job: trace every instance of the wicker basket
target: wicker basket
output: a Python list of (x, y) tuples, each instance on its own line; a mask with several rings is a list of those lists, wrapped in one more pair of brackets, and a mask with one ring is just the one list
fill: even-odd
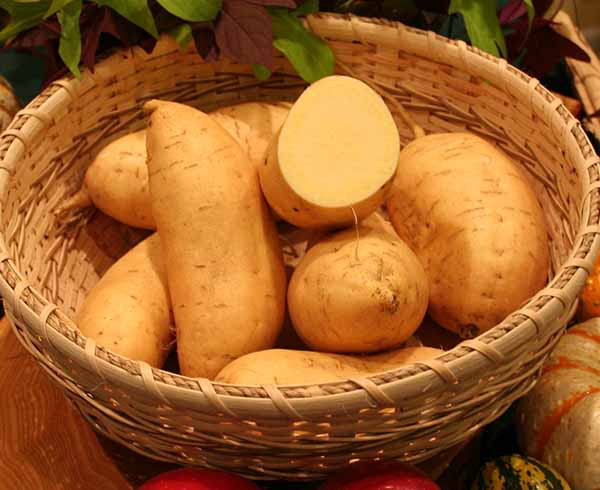
[[(17, 116), (0, 140), (0, 195), (1, 201), (0, 290), (19, 339), (98, 431), (149, 457), (179, 464), (218, 467), (256, 478), (316, 479), (354, 460), (395, 458), (418, 463), (463, 440), (498, 416), (535, 383), (540, 366), (565, 327), (599, 248), (600, 163), (580, 126), (560, 102), (542, 86), (502, 60), (487, 55), (464, 44), (390, 22), (331, 15), (314, 15), (307, 21), (313, 30), (330, 43), (341, 65), (358, 77), (372, 81), (401, 103), (428, 132), (469, 130), (487, 137), (515, 158), (528, 174), (545, 211), (551, 242), (552, 267), (549, 285), (491, 331), (463, 343), (436, 360), (363, 378), (310, 386), (237, 386), (187, 378), (115, 355), (82, 336), (71, 319), (90, 288), (114, 260), (142, 236), (105, 218), (83, 219), (58, 228), (50, 218), (53, 208), (77, 189), (85, 168), (102, 144), (144, 125), (141, 103), (155, 97), (180, 101), (208, 110), (244, 100), (295, 99), (305, 86), (282, 57), (271, 79), (261, 83), (253, 77), (249, 66), (222, 61), (211, 64), (166, 42), (149, 55), (137, 49), (115, 53), (80, 80), (64, 79), (53, 84)], [(412, 132), (396, 117), (404, 144), (412, 138)]]

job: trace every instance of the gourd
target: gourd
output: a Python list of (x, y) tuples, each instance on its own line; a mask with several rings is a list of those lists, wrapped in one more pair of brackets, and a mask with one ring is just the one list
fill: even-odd
[(578, 490), (594, 490), (600, 488), (600, 467), (598, 463), (600, 454), (600, 318), (593, 318), (570, 328), (561, 339), (543, 367), (541, 378), (533, 389), (519, 402), (517, 420), (519, 440), (524, 452), (556, 468)]
[(570, 490), (569, 485), (562, 476), (550, 467), (533, 458), (515, 455), (501, 457), (486, 463), (481, 469), (471, 486), (471, 490)]
[(592, 270), (587, 279), (584, 287), (581, 293), (580, 300), (580, 305), (579, 316), (582, 321), (591, 318), (600, 316), (600, 257), (595, 262)]

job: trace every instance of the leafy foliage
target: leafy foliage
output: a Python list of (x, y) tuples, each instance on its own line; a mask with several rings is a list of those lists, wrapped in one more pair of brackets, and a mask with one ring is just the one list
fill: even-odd
[(166, 10), (172, 14), (184, 20), (197, 22), (208, 21), (215, 19), (222, 7), (222, 0), (196, 0), (192, 1), (188, 0), (158, 0), (158, 3)]
[(467, 32), (473, 44), (488, 52), (497, 56), (501, 53), (506, 57), (506, 46), (505, 41), (496, 12), (496, 0), (452, 0), (449, 7), (448, 13), (451, 14), (459, 13), (463, 16)]
[(546, 18), (556, 12), (549, 12), (554, 1), (550, 0), (321, 0), (321, 10), (346, 12), (375, 17), (384, 17), (400, 21), (416, 27), (433, 30), (449, 37), (468, 40), (474, 45), (493, 54), (504, 56), (512, 63), (532, 75), (539, 78), (545, 75), (564, 57), (570, 57), (581, 60), (589, 61), (587, 54), (578, 46), (557, 32), (554, 23)]
[(323, 76), (332, 74), (334, 70), (334, 59), (333, 54), (327, 45), (319, 38), (304, 28), (299, 19), (300, 14), (312, 13), (311, 9), (316, 7), (318, 2), (308, 2), (295, 11), (291, 11), (280, 8), (269, 8), (273, 26), (273, 45), (286, 56), (299, 74), (307, 81), (314, 82)]
[(112, 9), (119, 14), (132, 23), (140, 27), (155, 37), (157, 37), (158, 33), (152, 13), (149, 8), (147, 0), (96, 0), (96, 3), (101, 6), (106, 6)]
[[(312, 81), (332, 72), (333, 56), (329, 47), (305, 28), (298, 17), (318, 10), (318, 0), (309, 0), (299, 6), (295, 0), (49, 0), (30, 1), (25, 3), (14, 0), (0, 0), (0, 8), (8, 13), (10, 20), (0, 32), (0, 40), (6, 47), (28, 52), (44, 58), (48, 71), (48, 81), (65, 73), (65, 67), (79, 77), (79, 62), (92, 70), (97, 54), (116, 46), (131, 46), (137, 44), (148, 50), (152, 49), (159, 35), (165, 32), (174, 37), (184, 48), (193, 40), (199, 54), (209, 60), (214, 59), (221, 53), (237, 61), (262, 66), (258, 71), (262, 77), (268, 77), (267, 70), (274, 66), (273, 45), (288, 56), (301, 75), (306, 74)], [(273, 32), (278, 19), (278, 34), (274, 39)]]
[(45, 60), (48, 81), (68, 71), (79, 77), (79, 63), (92, 70), (98, 54), (114, 47), (138, 45), (148, 51), (153, 48), (160, 33), (167, 33), (175, 38), (184, 49), (192, 40), (199, 54), (209, 61), (223, 54), (239, 62), (252, 64), (255, 75), (260, 79), (268, 78), (274, 65), (273, 47), (283, 53), (302, 77), (311, 82), (333, 72), (334, 60), (330, 47), (306, 28), (300, 18), (316, 11), (346, 12), (401, 21), (413, 26), (433, 30), (449, 37), (468, 40), (474, 45), (495, 55), (501, 55), (535, 76), (543, 75), (565, 56), (584, 60), (588, 58), (584, 51), (556, 31), (552, 22), (545, 17), (553, 0), (320, 0), (159, 0), (0, 0), (0, 9), (7, 14), (5, 22), (0, 20), (0, 42), (7, 48), (28, 52)]
[(61, 33), (59, 43), (59, 55), (69, 69), (77, 76), (80, 74), (78, 65), (81, 58), (81, 38), (79, 22), (82, 8), (82, 0), (73, 0), (61, 6), (57, 13), (57, 18), (61, 26)]

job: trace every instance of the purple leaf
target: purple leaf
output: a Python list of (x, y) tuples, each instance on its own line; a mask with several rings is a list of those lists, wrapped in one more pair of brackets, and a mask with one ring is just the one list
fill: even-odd
[(100, 35), (104, 32), (110, 33), (116, 38), (118, 38), (118, 34), (116, 26), (114, 23), (110, 10), (106, 8), (102, 8), (101, 11), (94, 20), (89, 24), (84, 32), (83, 38), (82, 55), (82, 61), (85, 66), (91, 70), (93, 70), (96, 58), (96, 54), (100, 40)]
[(590, 61), (588, 54), (576, 44), (553, 29), (554, 23), (542, 18), (535, 18), (530, 34), (525, 41), (524, 37), (527, 33), (528, 19), (524, 17), (513, 24), (515, 31), (506, 37), (507, 45), (510, 59), (515, 59), (524, 48), (524, 54), (521, 64), (521, 68), (532, 76), (539, 78), (548, 73), (563, 57), (568, 57), (583, 61)]
[(218, 46), (223, 53), (234, 60), (243, 63), (260, 63), (272, 69), (274, 61), (272, 43), (272, 24), (271, 19), (264, 7), (253, 4), (245, 0), (225, 0), (215, 32)]
[(198, 29), (194, 27), (193, 33), (193, 37), (197, 52), (203, 58), (208, 61), (213, 61), (217, 59), (219, 53), (216, 43), (215, 34), (212, 24)]
[(527, 10), (525, 4), (522, 0), (510, 0), (501, 10), (499, 14), (499, 20), (502, 26), (503, 25), (507, 24), (527, 14)]

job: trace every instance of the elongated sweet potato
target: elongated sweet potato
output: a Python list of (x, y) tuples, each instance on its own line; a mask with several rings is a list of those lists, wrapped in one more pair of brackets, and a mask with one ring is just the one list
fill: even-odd
[(282, 349), (271, 349), (246, 355), (234, 361), (221, 370), (216, 377), (216, 381), (226, 383), (248, 385), (274, 384), (278, 385), (322, 383), (343, 380), (353, 377), (366, 376), (370, 374), (394, 369), (406, 364), (432, 359), (442, 354), (442, 350), (425, 347), (409, 347), (385, 353), (367, 356), (357, 356)]
[[(146, 163), (146, 131), (142, 130), (122, 137), (112, 142), (102, 149), (87, 169), (81, 190), (57, 209), (56, 214), (62, 215), (72, 210), (94, 205), (106, 214), (121, 222), (138, 228), (155, 229), (155, 223), (152, 215)], [(221, 108), (211, 113), (211, 117), (232, 135), (247, 153), (251, 164), (258, 166), (262, 164), (265, 158), (267, 148), (273, 136), (279, 129), (289, 111), (290, 103), (263, 103), (249, 102)]]
[(430, 289), (429, 312), (438, 324), (465, 337), (473, 337), (493, 327), (546, 284), (549, 262), (549, 246), (544, 215), (533, 191), (519, 167), (504, 153), (480, 137), (467, 133), (450, 134), (434, 134), (416, 139), (401, 151), (399, 168), (387, 206), (391, 220), (399, 236), (406, 241), (422, 262), (429, 279)]
[(260, 191), (257, 171), (236, 141), (208, 115), (185, 105), (154, 100), (146, 103), (145, 109), (149, 116), (147, 136), (148, 169), (153, 213), (163, 248), (177, 332), (178, 350), (181, 371), (184, 375), (211, 378), (230, 361), (249, 352), (273, 347), (284, 320), (286, 280), (281, 248), (274, 224)]

